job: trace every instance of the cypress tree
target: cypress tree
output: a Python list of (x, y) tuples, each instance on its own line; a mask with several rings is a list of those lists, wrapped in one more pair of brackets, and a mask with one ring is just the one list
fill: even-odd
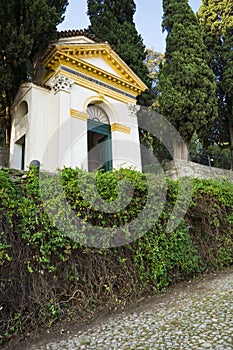
[(63, 20), (63, 16), (68, 2), (67, 0), (2, 0), (0, 8), (0, 99), (0, 122), (5, 130), (7, 123), (10, 124), (10, 108), (16, 92), (22, 80), (28, 80), (33, 72), (32, 59), (36, 52), (45, 48), (51, 40), (56, 38), (57, 33), (56, 26)]
[[(148, 70), (144, 62), (146, 58), (145, 45), (143, 44), (143, 40), (140, 34), (138, 34), (133, 18), (136, 10), (136, 6), (133, 0), (88, 0), (88, 14), (91, 24), (89, 27), (89, 31), (101, 39), (108, 42), (118, 54), (149, 88), (151, 87), (151, 83)], [(148, 105), (152, 103), (152, 99), (154, 96), (152, 90), (139, 97), (139, 102), (142, 104)]]
[[(163, 7), (164, 12), (162, 25), (163, 31), (167, 30), (165, 61), (161, 68), (159, 75), (159, 101), (161, 112), (173, 125), (181, 135), (188, 148), (189, 148), (193, 134), (207, 125), (209, 121), (213, 120), (217, 114), (216, 87), (215, 77), (207, 62), (207, 51), (201, 33), (201, 29), (193, 12), (189, 5), (187, 0), (163, 0)], [(187, 159), (188, 155), (183, 153), (176, 147), (180, 153), (178, 157)]]
[(221, 148), (228, 147), (231, 151), (231, 166), (233, 169), (233, 0), (202, 0), (202, 4), (198, 12), (197, 16), (202, 29), (205, 43), (209, 53), (209, 63), (215, 74), (217, 82), (218, 114), (210, 131), (204, 138), (206, 145), (217, 143)]

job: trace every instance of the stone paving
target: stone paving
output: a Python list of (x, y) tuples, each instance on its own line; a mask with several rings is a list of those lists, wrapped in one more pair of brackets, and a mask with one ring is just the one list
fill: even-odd
[(220, 273), (213, 278), (206, 277), (198, 282), (193, 282), (183, 288), (175, 288), (171, 291), (166, 293), (157, 300), (153, 298), (134, 309), (106, 319), (99, 324), (96, 323), (83, 331), (78, 331), (69, 335), (65, 334), (62, 338), (46, 343), (42, 342), (32, 345), (23, 350), (89, 350), (93, 349), (98, 350), (153, 350), (157, 349), (162, 350), (188, 350), (192, 349), (201, 350), (205, 349), (228, 350), (233, 349), (233, 270), (224, 273)]

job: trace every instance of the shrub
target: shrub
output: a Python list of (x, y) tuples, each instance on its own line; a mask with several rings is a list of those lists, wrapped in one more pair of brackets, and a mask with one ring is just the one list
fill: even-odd
[[(193, 194), (190, 206), (184, 218), (175, 230), (167, 232), (166, 226), (177, 198), (179, 190), (179, 182), (168, 179), (165, 182), (155, 176), (149, 190), (160, 199), (149, 207), (156, 218), (160, 212), (159, 219), (155, 219), (148, 232), (136, 238), (132, 231), (127, 231), (127, 222), (132, 222), (144, 208), (149, 195), (148, 185), (145, 175), (139, 172), (125, 169), (106, 173), (87, 173), (78, 169), (67, 168), (55, 174), (41, 174), (39, 185), (37, 172), (32, 169), (24, 180), (22, 174), (5, 169), (0, 169), (0, 191), (1, 241), (0, 245), (1, 291), (3, 303), (1, 307), (1, 331), (3, 342), (14, 336), (21, 337), (29, 331), (46, 323), (50, 325), (57, 320), (77, 314), (82, 319), (99, 309), (124, 304), (129, 301), (168, 287), (172, 283), (189, 278), (201, 272), (232, 265), (233, 253), (233, 195), (233, 184), (226, 181), (206, 180), (193, 180)], [(125, 227), (121, 232), (127, 235), (127, 244), (118, 247), (114, 231), (109, 241), (116, 243), (115, 248), (103, 249), (108, 235), (98, 236), (99, 243), (94, 236), (88, 241), (99, 247), (91, 247), (84, 244), (86, 237), (85, 225), (89, 223), (94, 227), (116, 228)], [(108, 212), (109, 204), (116, 203), (120, 191), (126, 208)], [(161, 187), (166, 190), (166, 204), (163, 209), (162, 197), (160, 202)], [(74, 217), (83, 219), (77, 228)], [(124, 185), (123, 180), (131, 183), (132, 188)], [(145, 230), (147, 217), (145, 221), (140, 229)]]

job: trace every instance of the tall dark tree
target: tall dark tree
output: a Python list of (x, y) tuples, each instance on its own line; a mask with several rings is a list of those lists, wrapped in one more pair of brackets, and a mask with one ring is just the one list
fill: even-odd
[(215, 74), (217, 81), (218, 113), (218, 118), (216, 118), (210, 132), (205, 135), (204, 139), (208, 147), (208, 143), (217, 143), (221, 148), (228, 147), (231, 151), (231, 166), (233, 170), (233, 0), (202, 0), (202, 4), (197, 14), (204, 36), (204, 40), (209, 53), (209, 63)]
[[(136, 10), (136, 6), (134, 0), (88, 0), (88, 11), (87, 13), (90, 19), (91, 24), (89, 27), (90, 32), (103, 40), (108, 42), (118, 54), (149, 88), (151, 87), (148, 70), (144, 62), (146, 58), (145, 46), (141, 35), (137, 32), (133, 18)], [(151, 90), (150, 93), (143, 94), (139, 100), (140, 103), (148, 105), (152, 103), (153, 93)]]
[(10, 108), (16, 92), (22, 80), (28, 80), (33, 72), (32, 63), (32, 58), (38, 50), (42, 50), (48, 45), (49, 41), (56, 38), (57, 32), (56, 27), (63, 19), (63, 15), (69, 1), (65, 0), (1, 0), (0, 13), (0, 122), (4, 129), (10, 118)]
[[(216, 84), (214, 75), (207, 62), (207, 51), (202, 37), (201, 30), (194, 13), (188, 4), (188, 0), (163, 0), (163, 8), (164, 12), (162, 25), (163, 31), (167, 31), (165, 59), (159, 74), (159, 100), (161, 112), (173, 125), (181, 135), (187, 147), (189, 148), (193, 134), (207, 125), (209, 121), (213, 120), (217, 115)], [(177, 153), (176, 156), (185, 159), (189, 158), (187, 152), (176, 147), (180, 154)]]

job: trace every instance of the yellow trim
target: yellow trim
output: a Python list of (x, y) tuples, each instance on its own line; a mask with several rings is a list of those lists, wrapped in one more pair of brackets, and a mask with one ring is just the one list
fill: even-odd
[(102, 94), (98, 93), (98, 95), (97, 99), (96, 104), (101, 104), (105, 99), (104, 94)]
[(114, 131), (122, 132), (128, 134), (132, 133), (131, 132), (131, 128), (118, 123), (115, 123), (111, 125), (111, 132), (116, 132)]
[(57, 73), (56, 71), (56, 76), (60, 74), (67, 77), (71, 78), (74, 82), (76, 84), (83, 87), (99, 93), (119, 101), (122, 102), (135, 104), (135, 102), (136, 96), (135, 98), (131, 98), (120, 93), (118, 93), (109, 89), (96, 84), (91, 82), (87, 80), (66, 72), (61, 69)]
[[(128, 66), (111, 48), (107, 43), (98, 44), (94, 43), (92, 44), (64, 45), (57, 45), (54, 49), (50, 54), (44, 61), (46, 66), (49, 67), (52, 63), (52, 66), (58, 57), (61, 60), (78, 60), (89, 66), (90, 64), (85, 61), (82, 61), (82, 58), (93, 58), (100, 57), (104, 59), (124, 81), (137, 87), (140, 92), (144, 91), (148, 88), (141, 80)], [(106, 71), (103, 72), (107, 73)]]
[(88, 117), (89, 117), (88, 114), (84, 113), (74, 109), (70, 109), (70, 113), (71, 117), (72, 117), (85, 121), (87, 121)]
[(107, 84), (121, 90), (126, 92), (136, 97), (137, 95), (141, 94), (143, 90), (134, 82), (129, 82), (108, 72), (104, 71), (104, 70), (84, 61), (67, 56), (66, 57), (60, 52), (56, 52), (56, 54), (47, 65), (47, 68), (51, 69), (54, 71), (61, 65), (65, 66), (72, 69), (77, 72), (93, 78), (97, 80), (102, 81)]

